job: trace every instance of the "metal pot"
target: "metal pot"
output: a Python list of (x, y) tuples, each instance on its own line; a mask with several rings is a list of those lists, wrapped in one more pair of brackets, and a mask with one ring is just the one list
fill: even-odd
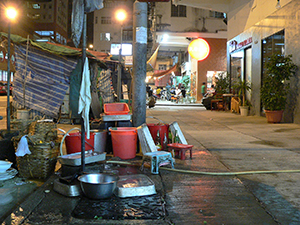
[(94, 139), (94, 151), (100, 153), (101, 153), (105, 152), (106, 148), (107, 135), (108, 131), (106, 130), (90, 130), (90, 132), (95, 134)]
[(118, 177), (118, 176), (100, 173), (93, 173), (89, 174), (85, 174), (78, 177), (79, 182), (80, 180), (80, 185), (83, 192), (86, 196), (87, 197), (93, 199), (103, 199), (111, 197), (117, 185)]

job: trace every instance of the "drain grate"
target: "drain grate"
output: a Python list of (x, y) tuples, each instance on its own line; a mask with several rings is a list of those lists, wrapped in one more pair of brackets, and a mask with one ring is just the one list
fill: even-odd
[(166, 216), (165, 211), (164, 202), (162, 198), (159, 194), (148, 196), (142, 196), (126, 198), (121, 198), (114, 196), (108, 199), (98, 200), (92, 200), (84, 197), (80, 200), (78, 204), (72, 213), (72, 216), (79, 219), (108, 219), (112, 220), (133, 219), (162, 219)]

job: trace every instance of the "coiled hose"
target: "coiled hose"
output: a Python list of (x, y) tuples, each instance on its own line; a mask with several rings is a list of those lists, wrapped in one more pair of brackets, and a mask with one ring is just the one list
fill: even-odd
[[(173, 172), (183, 173), (194, 174), (202, 175), (217, 176), (228, 176), (243, 175), (262, 174), (266, 174), (285, 173), (300, 173), (300, 170), (282, 170), (262, 171), (253, 171), (233, 172), (210, 172), (196, 171), (177, 169), (168, 168), (164, 167), (160, 167), (161, 170), (165, 170)], [(141, 164), (127, 162), (115, 161), (111, 161), (113, 160), (109, 161), (106, 161), (106, 163), (117, 164), (122, 165), (137, 166), (141, 166)]]

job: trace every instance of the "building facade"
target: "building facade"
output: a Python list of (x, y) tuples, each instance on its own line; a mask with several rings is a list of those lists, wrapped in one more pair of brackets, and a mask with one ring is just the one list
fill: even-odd
[(70, 15), (67, 13), (69, 12), (68, 7), (68, 0), (54, 0), (45, 2), (35, 1), (37, 2), (31, 1), (25, 1), (25, 8), (27, 15), (27, 17), (32, 25), (34, 39), (40, 39), (47, 41), (54, 42), (66, 45), (68, 37), (68, 19)]
[[(9, 1), (3, 1), (0, 10), (0, 31), (6, 33), (8, 32), (8, 28), (9, 24), (7, 19), (5, 16), (5, 11), (7, 7), (13, 6), (17, 12), (17, 16), (15, 20), (10, 23), (10, 30), (11, 34), (15, 34), (26, 38), (28, 37), (33, 40), (43, 41), (47, 41), (66, 45), (68, 37), (68, 30), (70, 13), (69, 9), (68, 0), (60, 0), (38, 1), (18, 1), (13, 0)], [(0, 81), (7, 82), (7, 72), (5, 68), (7, 63), (2, 59), (2, 65), (4, 62), (5, 66), (0, 66)], [(2, 45), (0, 52), (0, 60), (7, 50)], [(11, 82), (13, 82), (13, 74), (12, 72), (11, 78)], [(12, 70), (14, 73), (14, 66)]]
[[(292, 55), (292, 60), (298, 67), (300, 66), (299, 35), (299, 15), (300, 3), (296, 0), (279, 0), (275, 1), (265, 0), (242, 0), (238, 1), (230, 0), (219, 0), (213, 1), (205, 0), (201, 1), (185, 0), (174, 0), (174, 3), (197, 8), (216, 10), (227, 14), (227, 69), (233, 81), (240, 72), (242, 78), (250, 82), (252, 87), (251, 92), (247, 92), (247, 99), (250, 100), (252, 105), (251, 110), (251, 115), (264, 115), (264, 111), (261, 103), (260, 92), (265, 65), (270, 55), (275, 54)], [(284, 113), (283, 122), (289, 122), (300, 123), (300, 109), (299, 80), (299, 69), (290, 82), (291, 89), (288, 95), (288, 102)]]
[[(120, 1), (106, 0), (102, 3), (104, 4), (104, 8), (94, 11), (94, 34), (93, 39), (94, 41), (93, 46), (93, 50), (97, 51), (102, 52), (110, 53), (114, 55), (118, 55), (118, 51), (121, 40), (121, 26), (122, 28), (122, 34), (123, 52), (128, 46), (129, 50), (132, 44), (133, 36), (132, 24), (132, 20), (133, 0), (125, 1)], [(115, 14), (118, 9), (123, 9), (127, 12), (126, 19), (122, 23), (116, 20)], [(131, 53), (123, 53), (129, 55)]]
[[(173, 64), (170, 64), (168, 69), (178, 63), (181, 68), (181, 79), (175, 79), (178, 81), (173, 83), (176, 85), (183, 80), (185, 76), (189, 76), (190, 82), (189, 87), (192, 95), (196, 101), (201, 101), (202, 97), (201, 92), (202, 81), (208, 83), (209, 74), (227, 70), (226, 59), (226, 54), (227, 26), (225, 21), (226, 17), (224, 13), (187, 6), (177, 5), (171, 1), (169, 2), (156, 2), (154, 16), (155, 14), (156, 28), (155, 38), (156, 44), (160, 44), (158, 55), (158, 59), (155, 70), (159, 69), (162, 63), (159, 59), (159, 56), (169, 55), (169, 57), (173, 59)], [(191, 42), (198, 38), (203, 38), (209, 43), (211, 50), (210, 54), (204, 61), (198, 61), (189, 56), (188, 47)], [(167, 35), (167, 40), (164, 39)]]
[[(242, 77), (252, 83), (252, 89), (248, 96), (252, 103), (251, 112), (254, 115), (263, 115), (264, 113), (260, 98), (260, 90), (265, 64), (270, 56), (275, 53), (286, 55), (292, 55), (292, 60), (296, 65), (300, 66), (300, 60), (299, 31), (300, 23), (299, 24), (300, 13), (299, 15), (300, 5), (299, 1), (287, 0), (276, 1), (259, 0), (255, 1), (243, 1), (242, 8), (233, 3), (230, 7), (237, 10), (228, 11), (228, 31), (227, 54), (229, 72), (233, 75), (236, 73), (236, 70), (239, 65), (242, 69)], [(291, 122), (300, 123), (300, 99), (298, 85), (299, 87), (299, 72), (296, 72), (296, 76), (291, 80), (290, 85), (291, 88), (288, 97), (288, 101), (283, 120), (285, 122)]]

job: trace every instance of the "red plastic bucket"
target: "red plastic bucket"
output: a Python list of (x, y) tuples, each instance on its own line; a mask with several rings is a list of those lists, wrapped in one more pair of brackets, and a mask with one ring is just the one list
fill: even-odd
[[(69, 133), (67, 137), (66, 135), (65, 141), (67, 154), (78, 153), (76, 152), (81, 152), (81, 133), (79, 132), (75, 132), (77, 133)], [(90, 133), (90, 139), (87, 139), (86, 135), (85, 138), (85, 151), (92, 150), (94, 150), (94, 139), (95, 133)]]
[(149, 123), (151, 124), (147, 124), (148, 127), (152, 137), (155, 142), (155, 139), (157, 135), (157, 130), (159, 130), (160, 137), (161, 141), (161, 146), (163, 146), (164, 135), (165, 133), (168, 140), (168, 136), (169, 124), (153, 124)]
[(113, 153), (115, 157), (118, 157), (122, 159), (130, 159), (135, 158), (136, 154), (137, 144), (137, 129), (133, 127), (116, 127), (112, 128), (108, 128), (111, 133), (112, 145), (113, 149)]

